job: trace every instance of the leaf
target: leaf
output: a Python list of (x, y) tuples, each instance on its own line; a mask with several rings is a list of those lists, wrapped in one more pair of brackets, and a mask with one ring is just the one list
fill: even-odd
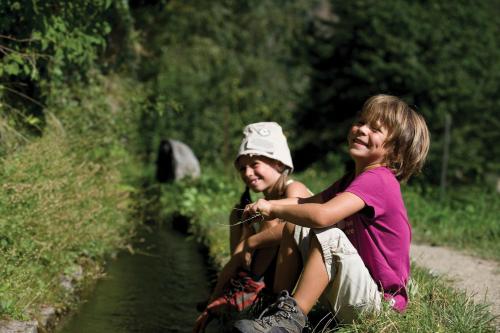
[(33, 126), (37, 125), (41, 122), (40, 121), (38, 118), (31, 115), (30, 115), (28, 116), (27, 116), (25, 120), (26, 120), (27, 123)]
[(20, 71), (19, 66), (17, 63), (13, 62), (12, 63), (6, 64), (4, 67), (5, 72), (9, 75), (18, 75)]

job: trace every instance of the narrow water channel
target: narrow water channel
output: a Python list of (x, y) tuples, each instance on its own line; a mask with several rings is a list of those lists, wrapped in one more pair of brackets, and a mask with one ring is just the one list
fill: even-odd
[(138, 239), (143, 239), (134, 246), (135, 255), (128, 252), (121, 253), (108, 267), (106, 277), (99, 281), (91, 297), (59, 332), (65, 333), (87, 333), (140, 332), (144, 333), (169, 332), (191, 332), (197, 314), (195, 304), (209, 295), (208, 270), (196, 243), (172, 228), (155, 226), (142, 233)]

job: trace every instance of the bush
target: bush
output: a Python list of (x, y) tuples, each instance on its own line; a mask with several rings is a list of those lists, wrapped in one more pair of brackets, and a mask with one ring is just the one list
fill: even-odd
[(196, 155), (203, 161), (222, 165), (231, 163), (244, 126), (252, 122), (273, 120), (279, 122), (287, 133), (293, 135), (292, 121), (297, 91), (301, 91), (305, 84), (302, 65), (295, 56), (292, 45), (296, 34), (300, 32), (308, 11), (309, 1), (300, 1), (277, 3), (272, 1), (243, 3), (239, 1), (207, 1), (179, 2), (173, 1), (159, 7), (154, 13), (137, 10), (135, 14), (138, 22), (147, 22), (143, 32), (150, 42), (148, 52), (155, 55), (142, 74), (154, 83), (155, 109), (149, 120), (151, 146), (157, 146), (160, 137), (171, 137), (185, 142), (193, 148)]
[[(27, 140), (20, 140), (31, 134), (41, 134), (45, 122), (44, 109), (51, 95), (60, 94), (70, 82), (86, 81), (89, 73), (97, 65), (103, 68), (117, 64), (118, 60), (103, 57), (109, 38), (113, 37), (113, 46), (119, 41), (124, 42), (120, 54), (131, 54), (132, 22), (126, 1), (89, 0), (73, 2), (63, 1), (53, 1), (41, 2), (25, 0), (7, 0), (0, 3), (0, 78), (0, 116), (2, 140), (0, 153), (11, 151)], [(17, 132), (17, 135), (2, 135)], [(114, 30), (119, 30), (121, 34), (117, 34)]]

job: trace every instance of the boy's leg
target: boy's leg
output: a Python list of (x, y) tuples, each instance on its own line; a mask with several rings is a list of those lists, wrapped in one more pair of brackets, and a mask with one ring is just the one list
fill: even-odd
[(274, 284), (273, 289), (274, 293), (278, 294), (281, 290), (286, 290), (291, 293), (296, 284), (302, 269), (302, 258), (294, 236), (296, 225), (287, 222), (283, 230), (283, 234), (278, 253)]
[(313, 232), (310, 239), (310, 246), (309, 255), (295, 292), (293, 296), (304, 314), (308, 314), (327, 286), (329, 282), (329, 277), (325, 265), (321, 246)]
[(315, 237), (310, 237), (317, 240), (321, 249), (326, 272), (330, 281), (322, 296), (329, 303), (331, 310), (339, 321), (344, 322), (352, 322), (362, 311), (371, 310), (376, 310), (380, 308), (381, 296), (377, 286), (356, 249), (342, 230), (334, 227), (331, 228), (314, 230)]

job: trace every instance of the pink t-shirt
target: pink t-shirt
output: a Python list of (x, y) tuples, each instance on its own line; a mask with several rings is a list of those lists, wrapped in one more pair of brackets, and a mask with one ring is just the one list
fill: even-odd
[(384, 291), (385, 299), (391, 301), (395, 309), (401, 311), (405, 309), (408, 301), (406, 286), (409, 277), (410, 267), (409, 252), (411, 237), (411, 230), (401, 192), (399, 183), (392, 172), (387, 167), (379, 167), (363, 172), (350, 182), (344, 177), (322, 192), (322, 197), (325, 202), (342, 192), (350, 192), (362, 199), (366, 205), (361, 211), (345, 219), (344, 232), (357, 250), (375, 282), (379, 285), (379, 289)]

